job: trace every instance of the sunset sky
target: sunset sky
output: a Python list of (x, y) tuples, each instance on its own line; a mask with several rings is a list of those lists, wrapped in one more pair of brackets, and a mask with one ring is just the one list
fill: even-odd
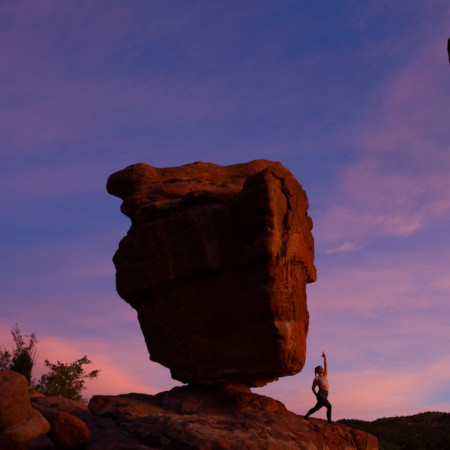
[[(330, 393), (335, 418), (371, 419), (429, 411), (450, 411), (450, 69), (446, 48), (450, 30), (449, 0), (348, 1), (264, 0), (235, 1), (159, 0), (30, 0), (0, 1), (0, 347), (12, 347), (9, 331), (16, 322), (25, 335), (35, 331), (40, 339), (35, 377), (42, 373), (44, 360), (68, 362), (87, 354), (102, 374), (89, 384), (85, 396), (134, 392), (156, 393), (176, 385), (166, 368), (150, 362), (134, 310), (116, 295), (112, 257), (130, 222), (119, 211), (121, 200), (107, 194), (105, 186), (108, 175), (138, 161), (159, 167), (177, 166), (201, 160), (226, 165), (261, 159), (279, 161), (292, 172), (308, 194), (316, 248), (317, 283), (307, 286), (310, 327), (305, 370), (255, 391), (282, 400), (290, 410), (303, 415), (316, 401), (310, 390), (315, 366), (321, 363), (322, 349), (328, 354)], [(315, 416), (325, 418), (325, 410)]]

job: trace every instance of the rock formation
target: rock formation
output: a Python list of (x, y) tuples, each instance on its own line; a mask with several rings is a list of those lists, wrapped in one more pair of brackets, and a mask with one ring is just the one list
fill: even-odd
[(282, 376), (298, 373), (304, 366), (308, 325), (306, 301), (306, 284), (316, 280), (311, 218), (307, 215), (308, 203), (306, 194), (290, 172), (279, 163), (260, 160), (244, 164), (224, 166), (199, 162), (180, 167), (160, 169), (143, 164), (133, 165), (110, 176), (107, 185), (108, 192), (123, 199), (121, 210), (131, 219), (131, 226), (114, 257), (117, 291), (136, 310), (151, 359), (170, 368), (173, 378), (189, 384), (156, 395), (132, 394), (113, 396), (94, 396), (88, 405), (94, 419), (88, 421), (92, 440), (87, 450), (160, 448), (165, 449), (353, 449), (370, 450), (378, 448), (376, 437), (339, 425), (328, 425), (325, 421), (313, 418), (307, 420), (289, 411), (277, 400), (251, 393), (249, 386), (263, 385)]
[(46, 433), (50, 430), (50, 426), (46, 419), (35, 409), (31, 407), (30, 399), (28, 391), (28, 381), (22, 374), (8, 370), (0, 370), (0, 450), (16, 450), (27, 449), (30, 444), (38, 438)]
[(273, 399), (252, 393), (248, 390), (222, 390), (214, 388), (183, 386), (153, 396), (141, 394), (132, 394), (117, 396), (94, 396), (88, 407), (99, 419), (112, 420), (115, 426), (109, 434), (105, 434), (101, 445), (93, 443), (88, 450), (123, 449), (143, 450), (147, 448), (170, 449), (230, 449), (251, 450), (262, 449), (283, 450), (346, 449), (373, 450), (378, 449), (377, 439), (372, 435), (337, 424), (329, 425), (325, 420), (315, 419), (306, 420), (299, 416), (286, 410), (283, 404)]
[(316, 280), (311, 218), (307, 215), (308, 203), (306, 194), (290, 172), (279, 163), (257, 159), (247, 164), (224, 166), (200, 162), (174, 168), (158, 169), (145, 164), (135, 164), (110, 176), (107, 185), (108, 192), (123, 199), (121, 210), (131, 219), (131, 226), (114, 257), (118, 294), (137, 310), (139, 320), (151, 358), (169, 368), (174, 379), (198, 385), (240, 383), (250, 386), (261, 386), (282, 376), (298, 373), (304, 366), (308, 325), (306, 301), (306, 284)]
[(272, 450), (288, 450), (341, 449), (374, 450), (378, 448), (376, 438), (370, 434), (339, 424), (330, 425), (324, 420), (314, 418), (306, 419), (286, 410), (282, 403), (267, 397), (251, 393), (249, 389), (241, 385), (239, 389), (231, 388), (184, 386), (154, 395), (130, 394), (115, 396), (94, 396), (89, 403), (89, 410), (84, 404), (71, 400), (55, 397), (32, 397), (32, 405), (47, 414), (63, 417), (70, 416), (69, 423), (81, 422), (89, 429), (90, 443), (85, 437), (85, 430), (78, 436), (72, 426), (68, 429), (55, 427), (59, 438), (51, 441), (45, 436), (30, 446), (29, 450), (79, 449), (94, 450), (152, 450), (157, 449), (180, 450), (236, 449), (243, 450), (261, 449)]
[[(343, 449), (374, 450), (378, 448), (376, 437), (367, 433), (314, 418), (307, 420), (289, 411), (279, 401), (250, 392), (249, 386), (262, 385), (279, 377), (299, 372), (304, 365), (308, 316), (306, 301), (306, 284), (315, 280), (312, 222), (307, 213), (308, 203), (305, 193), (289, 171), (280, 164), (267, 161), (254, 161), (247, 164), (224, 167), (212, 164), (198, 163), (176, 168), (158, 169), (138, 163), (110, 176), (107, 187), (109, 192), (123, 199), (122, 211), (131, 218), (131, 225), (114, 258), (117, 270), (117, 289), (120, 295), (136, 309), (151, 358), (169, 367), (174, 378), (190, 384), (154, 395), (130, 394), (115, 396), (94, 396), (88, 406), (71, 400), (34, 394), (30, 402), (26, 378), (8, 371), (0, 372), (0, 450), (24, 447), (43, 434), (48, 432), (29, 446), (29, 450), (75, 449), (98, 450), (169, 450), (252, 449), (283, 450)], [(39, 432), (31, 432), (28, 423), (40, 422)]]

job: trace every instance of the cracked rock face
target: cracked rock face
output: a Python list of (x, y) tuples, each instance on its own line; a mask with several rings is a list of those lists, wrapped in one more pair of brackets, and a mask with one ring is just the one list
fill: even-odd
[(306, 304), (306, 284), (316, 280), (311, 218), (307, 215), (308, 202), (305, 192), (289, 171), (277, 162), (258, 160), (245, 164), (226, 166), (199, 162), (179, 167), (161, 169), (140, 163), (110, 175), (107, 185), (108, 192), (123, 199), (121, 211), (131, 219), (131, 226), (114, 256), (117, 290), (120, 296), (136, 309), (151, 359), (169, 368), (174, 379), (198, 385), (244, 383), (250, 386), (261, 386), (280, 377), (297, 373), (303, 368), (305, 358), (308, 315)]

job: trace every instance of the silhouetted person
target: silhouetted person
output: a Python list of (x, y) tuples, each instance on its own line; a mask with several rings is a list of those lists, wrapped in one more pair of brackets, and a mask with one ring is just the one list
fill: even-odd
[[(327, 415), (328, 423), (332, 424), (331, 417), (332, 406), (328, 400), (328, 393), (329, 385), (327, 377), (327, 362), (325, 353), (323, 352), (321, 356), (324, 358), (324, 368), (321, 366), (317, 366), (315, 369), (315, 378), (312, 385), (312, 389), (317, 399), (316, 405), (311, 409), (310, 409), (304, 417), (306, 420), (311, 415), (323, 407), (327, 407)], [(318, 389), (317, 393), (315, 389), (317, 385)]]
[(447, 48), (449, 60), (450, 63), (450, 39), (449, 37), (447, 44)]

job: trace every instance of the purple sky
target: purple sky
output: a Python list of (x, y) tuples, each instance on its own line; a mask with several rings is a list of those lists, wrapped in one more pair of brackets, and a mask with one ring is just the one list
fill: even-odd
[(308, 194), (316, 247), (317, 283), (308, 286), (308, 303), (311, 319), (305, 370), (256, 391), (281, 399), (292, 411), (302, 414), (315, 403), (310, 388), (322, 349), (329, 355), (330, 397), (336, 418), (371, 419), (431, 410), (450, 411), (450, 160), (450, 70), (446, 50), (450, 19), (449, 0), (349, 1), (149, 1), (28, 1), (0, 2), (0, 178), (1, 200), (0, 247), (0, 346), (12, 347), (9, 330), (16, 321), (25, 334), (36, 331), (40, 340), (36, 377), (41, 373), (43, 359), (70, 361), (87, 354), (102, 371), (99, 379), (91, 382), (85, 395), (159, 391), (176, 385), (165, 368), (150, 362), (134, 311), (115, 292), (112, 257), (130, 222), (119, 212), (120, 200), (105, 193), (107, 175), (139, 161), (162, 168), (198, 161), (231, 164), (263, 158), (282, 162), (296, 177)]

